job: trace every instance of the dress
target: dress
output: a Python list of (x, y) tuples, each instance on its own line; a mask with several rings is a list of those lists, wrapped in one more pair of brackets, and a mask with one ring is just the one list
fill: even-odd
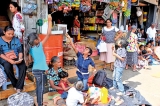
[(134, 43), (137, 41), (137, 35), (133, 33), (131, 33), (130, 37), (128, 39), (128, 43), (129, 43), (127, 47), (127, 64), (130, 65), (136, 65), (138, 62), (138, 53), (137, 44)]
[(107, 63), (111, 63), (115, 61), (115, 58), (112, 53), (112, 46), (115, 45), (115, 39), (114, 41), (116, 33), (116, 32), (120, 30), (119, 29), (115, 27), (113, 27), (110, 29), (109, 29), (106, 27), (105, 26), (102, 30), (103, 35), (106, 37), (106, 42), (107, 52), (100, 53), (100, 57), (99, 60), (104, 61)]
[(23, 30), (24, 32), (25, 28), (23, 24), (23, 17), (21, 13), (18, 12), (14, 14), (16, 15), (13, 16), (13, 23), (12, 21), (13, 27), (15, 31), (14, 32), (16, 38), (17, 36), (20, 40), (22, 44), (23, 43), (22, 38), (22, 32)]

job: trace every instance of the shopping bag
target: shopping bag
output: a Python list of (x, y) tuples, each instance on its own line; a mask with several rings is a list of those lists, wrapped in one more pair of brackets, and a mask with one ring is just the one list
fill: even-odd
[(98, 46), (97, 45), (97, 49), (100, 51), (98, 52), (107, 52), (107, 47), (105, 42), (101, 40)]
[(80, 28), (76, 27), (73, 27), (71, 31), (72, 31), (72, 35), (78, 35), (80, 32)]

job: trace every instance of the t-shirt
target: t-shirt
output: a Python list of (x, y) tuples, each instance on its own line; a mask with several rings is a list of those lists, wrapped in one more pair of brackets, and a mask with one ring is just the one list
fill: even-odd
[(77, 106), (78, 103), (82, 103), (80, 104), (84, 103), (84, 99), (83, 94), (81, 91), (78, 91), (73, 87), (69, 89), (68, 94), (66, 101), (67, 106)]
[(106, 27), (102, 28), (102, 32), (103, 34), (103, 30), (108, 31), (110, 31), (114, 29), (115, 27), (115, 31), (118, 32), (120, 30), (116, 27), (112, 26), (112, 28), (110, 28), (110, 29)]
[(129, 52), (133, 52), (137, 51), (137, 44), (136, 46), (135, 41), (137, 41), (137, 35), (131, 32), (131, 33), (128, 39), (128, 43), (129, 43), (127, 47), (127, 51)]
[[(62, 88), (61, 84), (63, 83), (66, 88), (70, 87), (69, 86), (68, 83), (62, 80), (61, 79), (58, 85), (58, 86)], [(61, 94), (65, 91), (63, 90), (58, 90), (58, 93)]]
[(147, 33), (149, 38), (151, 38), (155, 39), (156, 33), (157, 33), (155, 28), (152, 28), (150, 27), (148, 28), (146, 33)]
[(37, 46), (35, 46), (31, 48), (30, 49), (29, 53), (32, 57), (34, 61), (32, 70), (44, 70), (45, 71), (49, 69), (47, 63), (46, 64), (46, 59), (43, 49), (42, 43), (38, 43), (40, 44)]

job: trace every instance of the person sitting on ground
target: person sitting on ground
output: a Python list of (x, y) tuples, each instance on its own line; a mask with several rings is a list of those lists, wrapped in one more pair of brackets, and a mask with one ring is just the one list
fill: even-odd
[(77, 81), (74, 85), (73, 87), (68, 90), (68, 95), (66, 101), (67, 106), (79, 106), (79, 105), (78, 104), (78, 103), (82, 104), (80, 106), (85, 106), (87, 105), (85, 105), (84, 96), (82, 92), (84, 87), (83, 84), (83, 82), (81, 81)]
[(88, 68), (90, 64), (94, 69), (94, 71), (96, 71), (94, 62), (93, 61), (90, 57), (92, 54), (92, 49), (90, 47), (86, 47), (83, 53), (83, 54), (78, 51), (75, 47), (75, 46), (72, 41), (72, 40), (68, 34), (66, 34), (67, 38), (69, 39), (72, 46), (77, 55), (78, 59), (77, 60), (77, 72), (76, 72), (78, 77), (78, 81), (79, 80), (83, 81), (84, 86), (83, 91), (87, 91), (88, 89), (88, 84), (87, 84), (89, 76), (89, 73)]
[(66, 99), (68, 94), (67, 90), (68, 91), (71, 87), (68, 85), (71, 85), (67, 78), (68, 78), (68, 73), (64, 71), (60, 72), (59, 71), (58, 75), (61, 80), (60, 81), (58, 86), (62, 88), (64, 90), (58, 90), (58, 93), (61, 94), (61, 98)]

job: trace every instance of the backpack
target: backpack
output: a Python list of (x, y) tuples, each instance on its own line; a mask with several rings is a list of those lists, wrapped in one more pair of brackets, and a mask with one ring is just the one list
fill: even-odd
[(101, 86), (106, 86), (107, 82), (106, 84), (107, 75), (105, 71), (101, 70), (97, 72), (93, 79), (93, 82), (91, 83)]
[(101, 70), (97, 72), (93, 79), (92, 84), (98, 85), (99, 86), (104, 87), (109, 89), (109, 88), (113, 87), (113, 81), (111, 79), (107, 78), (107, 73), (103, 70)]
[(9, 106), (33, 106), (34, 105), (34, 101), (33, 97), (28, 94), (24, 92), (19, 92), (21, 93), (12, 94), (14, 95), (9, 96), (7, 101), (8, 105)]

